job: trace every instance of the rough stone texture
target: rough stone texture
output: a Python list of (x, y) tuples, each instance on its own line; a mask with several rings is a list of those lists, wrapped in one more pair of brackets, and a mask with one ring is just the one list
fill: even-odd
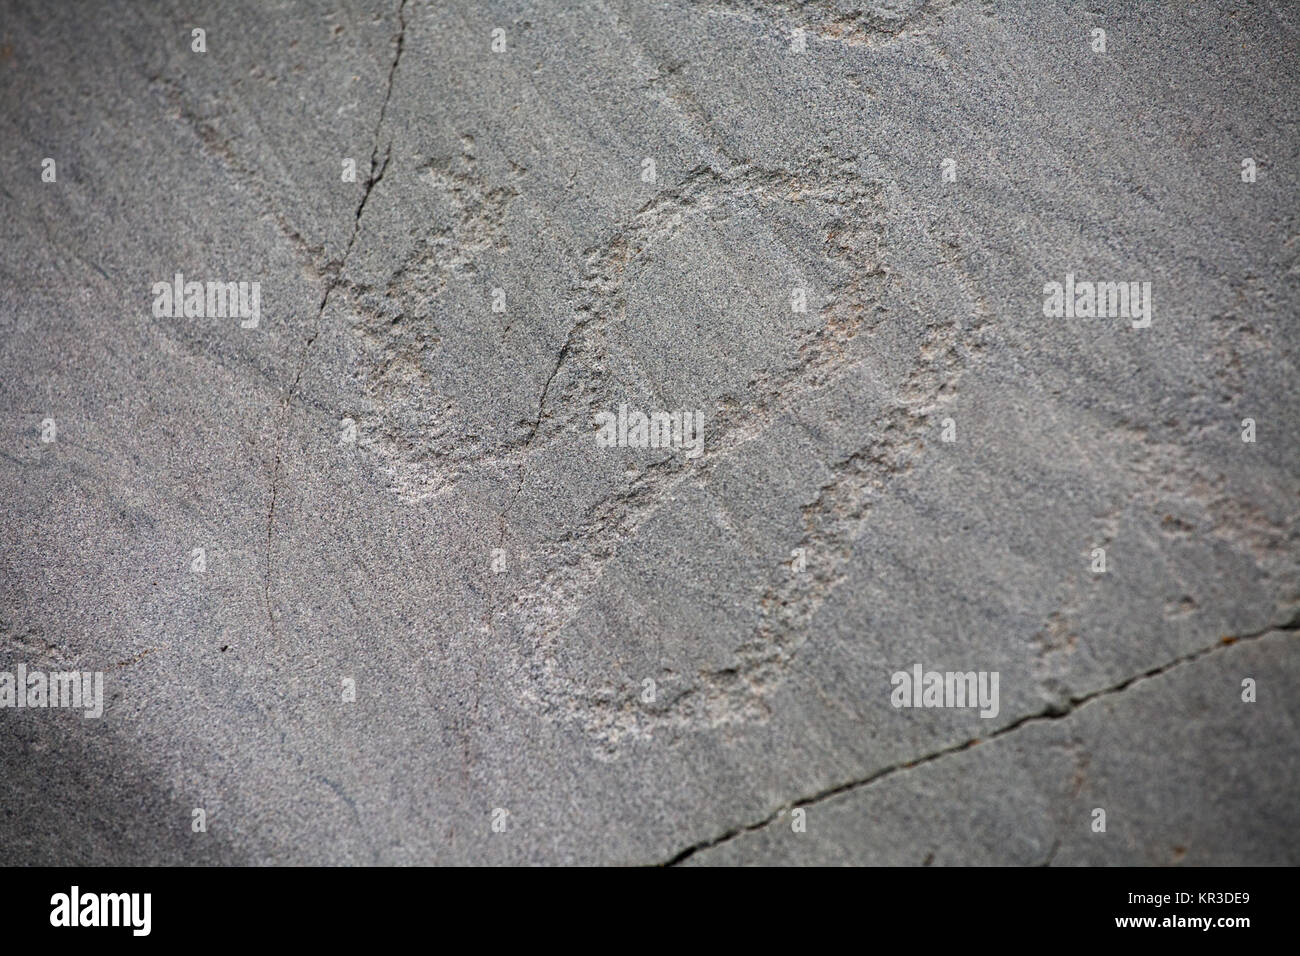
[[(812, 798), (803, 806), (805, 830), (795, 833), (793, 806), (683, 856), (690, 864), (841, 863), (864, 865), (1161, 865), (1295, 864), (1295, 843), (1278, 837), (1294, 824), (1294, 793), (1277, 770), (1294, 762), (1297, 715), (1293, 707), (1280, 724), (1261, 719), (1262, 709), (1243, 706), (1235, 693), (1242, 674), (1271, 674), (1270, 683), (1300, 680), (1292, 637), (1273, 631), (1265, 637), (1210, 651), (1118, 688), (1097, 693), (1067, 715), (1029, 718), (985, 741), (970, 742)], [(1105, 836), (1092, 832), (1095, 807), (1107, 811)]]
[[(105, 716), (0, 708), (0, 863), (1299, 863), (1300, 479), (1297, 20), (1289, 5), (788, 0), (555, 3), (404, 3), (6, 4), (0, 12), (0, 409), (0, 666), (105, 671)], [(891, 673), (925, 668), (1000, 672), (1000, 713), (891, 707)], [(705, 452), (597, 447), (593, 416), (618, 408), (703, 411)], [(1043, 285), (1065, 277), (1153, 283), (1152, 327), (1117, 318), (1045, 318)], [(152, 284), (187, 279), (261, 282), (261, 320), (154, 317)], [(1107, 809), (1107, 833), (1090, 831), (1092, 808)], [(207, 810), (208, 833), (190, 832), (194, 807)], [(1108, 573), (1090, 572), (1095, 547), (1107, 549)]]

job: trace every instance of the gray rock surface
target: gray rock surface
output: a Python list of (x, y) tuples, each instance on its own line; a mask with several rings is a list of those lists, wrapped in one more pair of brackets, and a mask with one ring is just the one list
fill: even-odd
[[(0, 409), (0, 667), (105, 672), (105, 714), (0, 707), (0, 863), (534, 863), (1299, 863), (1300, 478), (1297, 22), (1290, 4), (730, 0), (570, 3), (4, 4), (0, 11)], [(597, 445), (597, 414), (630, 409), (703, 412), (703, 452)], [(925, 670), (998, 672), (999, 710), (893, 707), (891, 674)], [(179, 273), (195, 281), (260, 282), (260, 319), (155, 316), (153, 286)], [(1044, 286), (1082, 280), (1151, 283), (1151, 320), (1044, 316)]]

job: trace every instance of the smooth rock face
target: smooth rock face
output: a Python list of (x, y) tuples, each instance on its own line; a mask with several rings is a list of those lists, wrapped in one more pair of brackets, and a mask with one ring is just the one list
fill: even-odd
[[(1293, 864), (1300, 862), (1300, 402), (1296, 398), (1300, 271), (1296, 12), (1284, 6), (793, 0), (547, 3), (401, 3), (7, 5), (0, 23), (0, 409), (0, 863)], [(26, 671), (103, 673), (103, 715), (7, 703), (5, 677)], [(178, 273), (186, 282), (259, 284), (257, 315), (155, 308)], [(968, 671), (990, 706), (952, 694)]]

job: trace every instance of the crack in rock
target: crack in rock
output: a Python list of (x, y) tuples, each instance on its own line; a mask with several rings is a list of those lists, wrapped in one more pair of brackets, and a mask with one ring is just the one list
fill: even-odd
[[(1013, 733), (1027, 725), (1043, 721), (1064, 719), (1086, 705), (1099, 699), (1120, 694), (1142, 681), (1158, 677), (1174, 669), (1194, 662), (1234, 644), (1258, 640), (1279, 632), (1294, 632), (1300, 628), (1300, 615), (1294, 620), (1280, 628), (1271, 628), (1234, 638), (1225, 638), (1215, 644), (1177, 658), (1163, 665), (1130, 677), (1116, 684), (1073, 699), (1063, 708), (1050, 708), (1041, 712), (1023, 716), (982, 738), (970, 740), (900, 763), (880, 769), (862, 778), (831, 786), (805, 798), (785, 803), (754, 823), (734, 827), (715, 837), (692, 844), (667, 859), (659, 866), (676, 866), (699, 852), (719, 846), (747, 833), (759, 830), (775, 822), (784, 812), (796, 807), (808, 807), (845, 793), (862, 789), (901, 772), (917, 768)], [(1086, 768), (1086, 762), (1075, 773), (1079, 777)]]
[(310, 349), (319, 334), (325, 309), (334, 290), (340, 286), (347, 261), (358, 233), (362, 213), (372, 191), (382, 179), (391, 155), (391, 140), (386, 150), (382, 165), (376, 173), (375, 167), (378, 160), (378, 145), (395, 76), (402, 54), (406, 29), (405, 14), (406, 0), (401, 0), (397, 10), (398, 30), (395, 39), (395, 51), (388, 75), (388, 83), (372, 138), (371, 166), (366, 185), (355, 214), (352, 233), (340, 261), (324, 270), (325, 285), (309, 335), (301, 351), (296, 374), (282, 402), (275, 457), (269, 487), (269, 503), (266, 526), (264, 601), (271, 635), (275, 635), (276, 625), (271, 596), (274, 572), (273, 555), (273, 540), (284, 448), (293, 402), (304, 374)]
[[(1118, 466), (1127, 470), (1132, 489), (1123, 505), (1094, 519), (1094, 539), (1087, 546), (1110, 549), (1122, 528), (1154, 528), (1162, 544), (1221, 542), (1253, 561), (1261, 582), (1273, 591), (1273, 620), (1284, 619), (1300, 604), (1300, 513), (1269, 514), (1240, 492), (1229, 488), (1227, 476), (1200, 459), (1190, 447), (1155, 440), (1145, 427), (1123, 425), (1110, 433)], [(1086, 594), (1100, 585), (1101, 575), (1092, 575), (1081, 562), (1079, 572), (1070, 574), (1062, 584), (1064, 595), (1034, 639), (1038, 649), (1034, 670), (1049, 702), (1061, 703), (1074, 693), (1067, 680), (1069, 659), (1078, 645), (1081, 618), (1092, 603)], [(1165, 619), (1189, 618), (1200, 610), (1195, 595), (1185, 594), (1165, 605)]]

